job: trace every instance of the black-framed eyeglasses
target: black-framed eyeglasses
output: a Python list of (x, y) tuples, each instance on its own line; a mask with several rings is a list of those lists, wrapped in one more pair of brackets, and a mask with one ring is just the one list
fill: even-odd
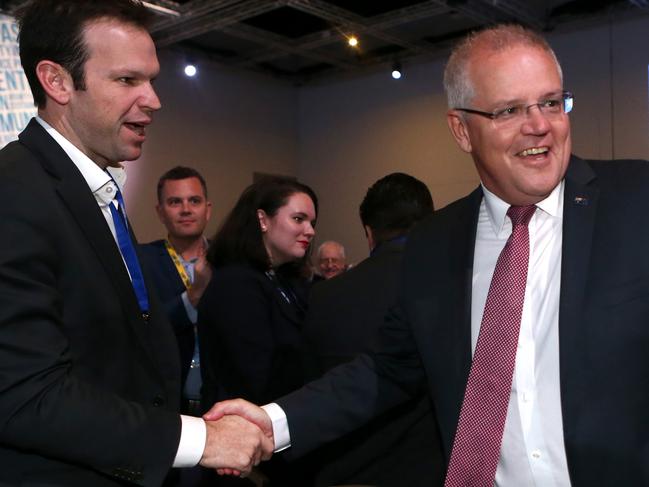
[(513, 125), (522, 122), (526, 117), (530, 108), (537, 107), (542, 114), (549, 118), (554, 118), (571, 112), (573, 107), (574, 99), (573, 93), (569, 91), (564, 91), (559, 95), (550, 97), (533, 104), (519, 104), (506, 107), (489, 112), (468, 108), (453, 108), (456, 110), (485, 117), (493, 120), (496, 125)]

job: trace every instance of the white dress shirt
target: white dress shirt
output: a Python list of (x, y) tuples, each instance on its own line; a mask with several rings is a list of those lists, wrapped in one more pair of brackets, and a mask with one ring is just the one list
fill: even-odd
[[(40, 117), (35, 118), (46, 131), (63, 149), (78, 169), (91, 190), (117, 244), (115, 228), (111, 213), (108, 204), (114, 204), (117, 208), (118, 202), (114, 200), (117, 188), (115, 182), (121, 190), (126, 179), (126, 173), (123, 168), (108, 167), (107, 172), (103, 170), (81, 151)], [(179, 446), (173, 463), (173, 467), (190, 467), (196, 465), (200, 460), (204, 450), (206, 439), (206, 424), (201, 418), (181, 415), (182, 428)]]
[[(495, 482), (498, 487), (535, 486), (540, 487), (570, 487), (563, 437), (560, 390), (558, 324), (560, 288), (563, 201), (564, 184), (562, 181), (547, 198), (536, 205), (537, 209), (528, 225), (530, 241), (529, 266), (512, 388)], [(497, 260), (512, 230), (511, 220), (506, 215), (509, 205), (483, 187), (484, 198), (481, 204), (476, 237), (472, 287), (471, 320), (472, 351), (475, 352), (480, 326), (490, 284)]]
[[(500, 458), (494, 484), (498, 487), (570, 487), (563, 435), (560, 391), (558, 322), (559, 310), (564, 181), (547, 198), (536, 205), (537, 209), (528, 225), (530, 240), (529, 266), (514, 375)], [(511, 220), (506, 215), (509, 205), (483, 187), (485, 196), (481, 204), (477, 230), (473, 271), (471, 313), (472, 353), (475, 349), (487, 295), (497, 260), (512, 230)], [(275, 403), (264, 407), (272, 418), (276, 451), (290, 447), (290, 437), (285, 412)]]

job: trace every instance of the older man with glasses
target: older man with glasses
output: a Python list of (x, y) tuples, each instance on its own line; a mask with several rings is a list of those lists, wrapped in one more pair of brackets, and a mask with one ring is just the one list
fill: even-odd
[(541, 36), (520, 26), (502, 25), (469, 35), (455, 48), (446, 67), (445, 86), (449, 101), (448, 124), (460, 148), (472, 156), (482, 184), (470, 195), (442, 209), (412, 232), (404, 255), (400, 296), (385, 320), (381, 352), (363, 357), (261, 410), (241, 400), (215, 406), (211, 414), (240, 413), (274, 434), (275, 449), (290, 446), (295, 455), (351, 430), (424, 388), (428, 389), (440, 430), (447, 468), (445, 486), (517, 487), (524, 486), (560, 487), (649, 485), (649, 251), (649, 165), (644, 161), (586, 161), (571, 155), (570, 118), (572, 94), (564, 90), (560, 66), (551, 48)]

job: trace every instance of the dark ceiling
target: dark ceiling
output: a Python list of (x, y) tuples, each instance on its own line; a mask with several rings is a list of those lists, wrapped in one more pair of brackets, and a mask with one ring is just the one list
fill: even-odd
[[(225, 65), (260, 72), (301, 84), (321, 78), (378, 66), (421, 61), (444, 55), (455, 40), (470, 30), (485, 25), (506, 21), (519, 22), (543, 31), (576, 28), (586, 22), (603, 22), (613, 14), (632, 15), (649, 15), (649, 0), (527, 0), (387, 0), (146, 0), (145, 4), (156, 12), (157, 20), (151, 33), (160, 48), (168, 47), (184, 51), (187, 56), (206, 56)], [(353, 34), (360, 41), (356, 48), (350, 47), (346, 41)], [(16, 1), (0, 1), (3, 7)]]

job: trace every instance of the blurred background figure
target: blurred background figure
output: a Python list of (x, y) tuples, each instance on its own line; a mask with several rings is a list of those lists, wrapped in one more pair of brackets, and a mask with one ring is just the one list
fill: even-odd
[[(302, 330), (306, 307), (306, 294), (308, 286), (310, 244), (315, 234), (314, 227), (317, 214), (317, 198), (312, 189), (294, 180), (272, 177), (254, 183), (246, 189), (212, 240), (208, 252), (208, 259), (214, 269), (214, 277), (207, 288), (199, 305), (199, 337), (203, 382), (203, 404), (208, 406), (223, 399), (241, 397), (262, 405), (305, 384), (304, 358), (306, 353)], [(309, 484), (299, 462), (287, 466), (279, 455), (262, 467), (272, 486), (303, 487)]]
[(344, 246), (338, 242), (330, 240), (324, 242), (318, 247), (317, 256), (317, 266), (319, 275), (323, 278), (328, 279), (340, 274), (346, 270), (346, 259)]
[[(360, 218), (366, 233), (371, 255), (356, 266), (338, 277), (313, 286), (305, 326), (305, 334), (312, 348), (317, 369), (322, 372), (351, 360), (361, 353), (373, 351), (378, 344), (378, 328), (383, 324), (385, 314), (396, 298), (400, 265), (409, 230), (419, 221), (432, 214), (434, 208), (430, 192), (424, 183), (404, 173), (393, 173), (379, 180), (369, 188), (360, 206)], [(314, 485), (321, 487), (343, 484), (359, 484), (386, 487), (429, 487), (442, 482), (444, 471), (441, 454), (439, 436), (428, 398), (423, 395), (386, 413), (359, 430), (311, 454), (318, 459), (319, 466)]]

